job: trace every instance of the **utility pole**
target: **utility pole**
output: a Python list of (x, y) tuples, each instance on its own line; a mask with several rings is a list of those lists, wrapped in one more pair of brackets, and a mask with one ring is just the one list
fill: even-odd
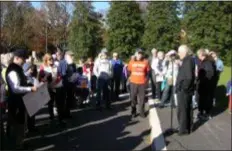
[[(67, 28), (66, 30), (67, 22), (65, 22), (64, 36), (64, 46), (66, 50), (67, 44), (67, 40), (66, 37), (67, 39), (66, 35), (67, 37), (66, 32)], [(67, 15), (67, 2), (65, 0), (65, 15)], [(65, 16), (65, 21), (67, 21), (66, 18), (67, 20), (67, 16)]]
[(47, 54), (47, 19), (46, 21), (46, 48), (45, 49)]

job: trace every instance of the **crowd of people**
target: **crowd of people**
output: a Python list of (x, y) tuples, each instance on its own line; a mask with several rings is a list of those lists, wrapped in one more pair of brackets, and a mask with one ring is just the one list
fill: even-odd
[(144, 50), (140, 49), (136, 49), (128, 64), (123, 62), (119, 57), (118, 53), (114, 52), (110, 59), (108, 49), (103, 49), (99, 54), (95, 60), (91, 57), (86, 59), (81, 59), (77, 66), (74, 61), (74, 53), (70, 51), (63, 52), (59, 50), (54, 54), (47, 53), (43, 57), (43, 62), (38, 67), (35, 63), (33, 57), (28, 55), (28, 51), (23, 49), (18, 49), (11, 54), (1, 58), (1, 91), (1, 129), (3, 133), (3, 125), (4, 119), (2, 115), (5, 115), (7, 109), (7, 132), (15, 135), (15, 141), (16, 147), (23, 148), (23, 141), (25, 133), (25, 126), (28, 132), (38, 131), (35, 125), (35, 116), (30, 117), (27, 113), (23, 101), (23, 96), (27, 93), (37, 91), (38, 87), (44, 83), (48, 83), (48, 91), (51, 99), (48, 103), (48, 111), (51, 122), (55, 119), (54, 113), (57, 108), (59, 125), (64, 128), (66, 124), (66, 119), (72, 118), (71, 111), (76, 105), (83, 107), (90, 105), (91, 100), (94, 100), (96, 109), (101, 111), (104, 103), (106, 109), (111, 110), (112, 108), (111, 103), (120, 100), (119, 93), (129, 91), (131, 103), (131, 114), (132, 118), (136, 118), (137, 112), (136, 105), (138, 104), (139, 115), (144, 118), (145, 116), (144, 108), (146, 97), (146, 90), (151, 84), (152, 93), (152, 97), (160, 109), (172, 105), (177, 107), (177, 114), (179, 125), (179, 135), (191, 133), (192, 111), (192, 104), (197, 102), (199, 111), (198, 119), (202, 120), (209, 119), (215, 97), (214, 94), (220, 75), (223, 70), (223, 63), (218, 57), (217, 53), (213, 51), (210, 52), (206, 49), (199, 49), (195, 56), (187, 45), (181, 45), (177, 51), (171, 50), (165, 53), (154, 48), (151, 52), (149, 59), (145, 57)]

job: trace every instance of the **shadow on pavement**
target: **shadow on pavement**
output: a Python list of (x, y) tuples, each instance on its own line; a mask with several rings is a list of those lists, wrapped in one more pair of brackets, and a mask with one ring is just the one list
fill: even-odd
[(215, 96), (216, 98), (216, 106), (213, 108), (212, 112), (212, 116), (216, 116), (220, 114), (225, 111), (228, 107), (228, 98), (226, 96), (226, 87), (223, 85), (221, 85), (217, 87)]
[[(60, 128), (55, 124), (43, 124), (38, 126), (39, 132), (29, 136), (24, 140), (27, 145), (27, 150), (33, 150), (35, 149), (40, 150), (133, 150), (144, 141), (144, 137), (150, 134), (150, 130), (146, 130), (136, 136), (126, 136), (132, 132), (125, 130), (128, 125), (132, 127), (140, 121), (131, 119), (130, 115), (119, 113), (126, 110), (127, 110), (130, 105), (130, 101), (123, 101), (113, 105), (113, 110), (110, 111), (103, 109), (102, 112), (92, 109), (88, 109), (78, 110), (72, 114), (74, 116), (67, 123), (67, 128), (65, 129)], [(149, 147), (142, 149), (145, 150), (150, 150)], [(44, 120), (40, 120), (41, 123)]]

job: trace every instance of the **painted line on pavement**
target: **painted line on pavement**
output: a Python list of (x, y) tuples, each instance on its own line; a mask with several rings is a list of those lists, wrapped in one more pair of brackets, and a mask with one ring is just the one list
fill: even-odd
[(149, 110), (149, 120), (151, 128), (151, 139), (150, 137), (152, 144), (152, 150), (167, 150), (166, 145), (164, 139), (163, 133), (161, 127), (160, 121), (158, 116), (156, 108), (154, 106), (155, 104), (153, 100), (151, 99), (148, 100), (148, 101), (150, 109)]

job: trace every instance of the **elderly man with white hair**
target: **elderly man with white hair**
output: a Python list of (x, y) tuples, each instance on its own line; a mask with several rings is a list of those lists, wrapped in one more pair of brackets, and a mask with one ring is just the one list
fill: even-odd
[(176, 90), (178, 102), (177, 113), (177, 117), (179, 125), (179, 135), (185, 135), (190, 133), (191, 132), (192, 118), (192, 97), (194, 93), (194, 89), (195, 71), (195, 67), (194, 62), (192, 58), (193, 57), (189, 55), (190, 49), (187, 45), (181, 45), (178, 49), (178, 53), (180, 58), (182, 61), (182, 63), (179, 69), (176, 84)]

